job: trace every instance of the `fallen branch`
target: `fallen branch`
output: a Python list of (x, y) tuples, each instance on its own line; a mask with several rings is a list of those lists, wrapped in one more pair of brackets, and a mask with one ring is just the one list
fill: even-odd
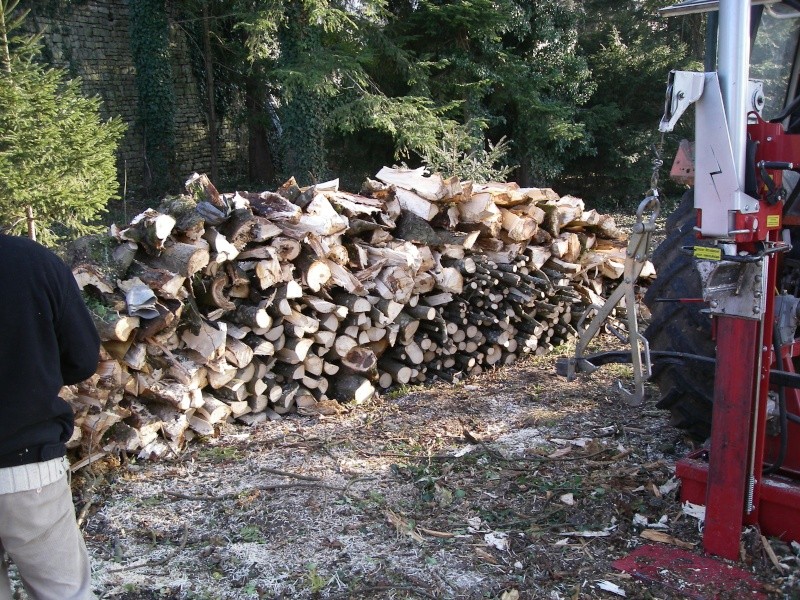
[(760, 536), (762, 545), (770, 561), (773, 565), (780, 573), (784, 573), (786, 569), (786, 566), (780, 563), (768, 539), (763, 535)]
[(304, 475), (265, 467), (261, 467), (260, 471), (271, 474), (281, 476), (302, 480), (309, 481), (321, 481), (321, 478), (313, 476)]
[(179, 546), (172, 552), (163, 558), (155, 560), (156, 559), (151, 559), (142, 563), (138, 563), (133, 565), (129, 565), (107, 571), (110, 573), (115, 573), (127, 571), (143, 567), (149, 567), (162, 566), (166, 564), (186, 547), (188, 536), (188, 526), (184, 524), (181, 538)]
[(215, 496), (211, 495), (206, 496), (198, 495), (185, 494), (181, 492), (165, 491), (164, 494), (175, 499), (198, 501), (220, 501), (234, 499), (246, 493), (254, 491), (268, 491), (281, 489), (298, 488), (308, 488), (344, 492), (348, 488), (318, 484), (292, 483), (284, 484), (267, 484), (235, 492)]

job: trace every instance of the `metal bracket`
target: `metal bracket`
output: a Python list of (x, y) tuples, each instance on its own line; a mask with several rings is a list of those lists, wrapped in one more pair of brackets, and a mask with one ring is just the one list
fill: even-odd
[(705, 74), (701, 72), (674, 71), (669, 72), (664, 113), (659, 125), (659, 132), (671, 132), (677, 122), (688, 107), (700, 98), (703, 92), (705, 80)]
[[(644, 383), (651, 375), (651, 366), (648, 341), (638, 330), (635, 289), (635, 284), (648, 259), (650, 241), (660, 209), (657, 191), (640, 202), (637, 212), (637, 221), (634, 226), (627, 250), (623, 276), (623, 280), (602, 306), (592, 305), (588, 307), (578, 324), (579, 329), (592, 311), (596, 313), (578, 339), (574, 356), (567, 359), (566, 364), (557, 367), (570, 380), (574, 380), (577, 372), (592, 372), (597, 368), (584, 358), (584, 352), (613, 310), (624, 298), (627, 309), (628, 342), (630, 343), (635, 387), (633, 392), (626, 391), (619, 382), (619, 389), (626, 404), (636, 406), (642, 403), (645, 396)], [(652, 211), (648, 220), (644, 220), (644, 213), (648, 210)]]
[[(758, 213), (759, 201), (745, 194), (736, 177), (737, 169), (730, 132), (728, 128), (719, 77), (716, 72), (701, 73), (695, 72), (673, 71), (669, 77), (665, 110), (659, 126), (662, 133), (671, 131), (682, 114), (694, 102), (696, 106), (695, 128), (696, 133), (694, 181), (695, 189), (695, 207), (703, 212), (699, 232), (705, 237), (728, 238), (734, 234), (735, 213), (747, 214)], [(759, 80), (748, 81), (746, 113), (743, 118), (760, 113), (764, 105), (763, 84)]]
[[(695, 265), (700, 277), (704, 300), (709, 304), (708, 312), (713, 315), (736, 317), (752, 320), (761, 320), (766, 309), (767, 293), (767, 257), (773, 254), (791, 251), (791, 245), (783, 242), (773, 242), (765, 241), (757, 253), (749, 254), (726, 254), (724, 250), (731, 251), (731, 245), (723, 245), (719, 248), (699, 247), (687, 247), (693, 251), (696, 260)], [(716, 250), (717, 256), (710, 256)]]
[(765, 283), (767, 279), (765, 259), (754, 262), (735, 262), (722, 259), (718, 261), (704, 260), (696, 260), (696, 267), (700, 275), (704, 298), (709, 304), (708, 310), (711, 314), (738, 317), (751, 320), (760, 320), (764, 314), (766, 303)]

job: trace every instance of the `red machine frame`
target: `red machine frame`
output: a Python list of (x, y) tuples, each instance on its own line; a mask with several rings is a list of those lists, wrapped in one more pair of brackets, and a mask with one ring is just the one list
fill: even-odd
[[(707, 55), (705, 72), (677, 71), (670, 72), (665, 109), (658, 131), (669, 133), (688, 106), (695, 104), (695, 147), (678, 167), (683, 182), (693, 181), (698, 237), (712, 244), (693, 249), (716, 344), (716, 353), (710, 447), (677, 462), (676, 473), (682, 481), (681, 500), (705, 505), (704, 550), (715, 555), (738, 561), (743, 524), (754, 525), (764, 533), (800, 543), (800, 339), (793, 339), (800, 325), (800, 295), (781, 294), (776, 288), (791, 245), (784, 236), (800, 229), (800, 221), (786, 204), (783, 182), (785, 171), (800, 172), (800, 135), (785, 133), (781, 121), (800, 116), (800, 92), (792, 91), (794, 98), (771, 123), (759, 117), (765, 105), (764, 81), (750, 80), (750, 42), (755, 30), (750, 16), (762, 14), (763, 4), (780, 4), (782, 0), (684, 0), (661, 14), (690, 14), (712, 10), (717, 18), (709, 21), (709, 36), (719, 44), (718, 52)], [(637, 383), (652, 360), (711, 362), (710, 357), (665, 350), (651, 352), (645, 339), (642, 353), (635, 316), (630, 325), (631, 359)], [(593, 322), (582, 334), (573, 357), (556, 366), (559, 372), (573, 378), (577, 371), (590, 372), (605, 362), (618, 362), (614, 352), (587, 357), (582, 353), (601, 324)], [(768, 432), (771, 393), (776, 391), (781, 428), (778, 436)], [(611, 297), (595, 319), (607, 314), (619, 298)], [(633, 257), (643, 261), (638, 250), (629, 250), (626, 270)], [(639, 210), (659, 194), (653, 189)], [(649, 231), (640, 221), (635, 236)], [(800, 90), (800, 76), (795, 68), (793, 78)], [(636, 277), (625, 277), (625, 285), (631, 286)], [(795, 49), (795, 62), (800, 58), (800, 44)]]
[[(761, 321), (716, 315), (714, 326), (717, 351), (711, 442), (710, 448), (696, 453), (678, 462), (675, 472), (682, 481), (681, 500), (707, 506), (703, 540), (704, 548), (712, 554), (735, 560), (740, 557), (739, 543), (743, 524), (757, 525), (763, 533), (787, 540), (800, 541), (800, 424), (789, 420), (789, 443), (783, 465), (775, 475), (764, 473), (764, 458), (777, 454), (778, 440), (766, 433), (769, 372), (772, 366), (791, 373), (796, 372), (794, 361), (800, 354), (800, 339), (780, 347), (779, 357), (774, 356), (772, 326), (762, 326)], [(765, 199), (770, 187), (759, 175), (760, 204), (758, 213), (736, 215), (736, 229), (753, 231), (736, 237), (737, 248), (756, 254), (763, 241), (777, 243), (783, 226), (782, 202), (771, 204)], [(758, 143), (756, 162), (800, 164), (800, 136), (785, 134), (780, 124), (767, 123), (759, 119), (756, 124), (747, 126), (749, 138)], [(768, 261), (766, 290), (775, 290), (781, 255), (777, 253), (763, 256)], [(800, 416), (800, 389), (786, 389), (787, 411)], [(775, 293), (768, 293), (763, 323), (772, 325), (775, 315)], [(773, 186), (781, 187), (782, 170), (765, 170)], [(742, 435), (743, 430), (754, 432), (749, 436)]]

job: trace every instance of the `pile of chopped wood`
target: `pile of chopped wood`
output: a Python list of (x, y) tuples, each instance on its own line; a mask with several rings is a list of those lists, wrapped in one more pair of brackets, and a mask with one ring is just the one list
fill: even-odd
[(104, 346), (99, 371), (89, 382), (63, 390), (76, 412), (78, 428), (69, 445), (85, 457), (110, 450), (155, 457), (177, 449), (195, 435), (211, 436), (224, 420), (253, 424), (288, 413), (323, 414), (341, 409), (339, 402), (364, 401), (381, 388), (439, 380), (451, 381), (511, 362), (526, 353), (541, 354), (576, 336), (575, 323), (587, 305), (601, 303), (606, 285), (622, 275), (626, 238), (610, 217), (586, 209), (580, 198), (560, 197), (550, 189), (519, 188), (516, 184), (475, 184), (417, 170), (384, 168), (356, 194), (341, 192), (336, 181), (300, 189), (292, 179), (275, 192), (220, 194), (206, 176), (194, 175), (186, 184), (188, 194), (166, 199), (158, 210), (148, 209), (123, 229), (113, 227), (108, 238), (85, 240), (72, 251), (73, 272), (94, 314)]

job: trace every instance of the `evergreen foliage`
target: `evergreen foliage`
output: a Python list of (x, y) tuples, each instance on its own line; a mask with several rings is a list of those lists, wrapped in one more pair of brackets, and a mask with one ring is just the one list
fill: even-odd
[[(277, 103), (283, 173), (313, 178), (335, 169), (337, 175), (357, 179), (391, 160), (418, 161), (460, 169), (452, 160), (463, 159), (463, 172), (475, 172), (476, 161), (502, 161), (482, 164), (481, 169), (505, 171), (522, 185), (551, 185), (591, 200), (632, 199), (646, 189), (651, 167), (650, 147), (655, 142), (668, 70), (687, 67), (690, 49), (696, 57), (702, 48), (701, 21), (696, 17), (667, 21), (657, 16), (658, 0), (629, 0), (623, 3), (606, 0), (411, 0), (364, 1), (357, 5), (316, 0), (274, 1), (261, 2), (249, 21), (252, 64), (260, 64)], [(506, 139), (499, 153), (495, 144)]]
[[(698, 52), (703, 48), (698, 16), (679, 19), (663, 19), (656, 12), (664, 3), (660, 0), (627, 1), (625, 11), (613, 0), (589, 0), (584, 3), (585, 12), (580, 27), (582, 33), (578, 40), (582, 54), (586, 56), (595, 89), (581, 111), (580, 117), (586, 129), (589, 154), (569, 160), (562, 176), (552, 182), (561, 192), (577, 194), (591, 201), (635, 207), (649, 187), (654, 155), (652, 148), (660, 144), (658, 125), (663, 109), (667, 77), (670, 69), (688, 69), (692, 59), (688, 49)], [(667, 136), (664, 157), (672, 157), (680, 137), (693, 137), (685, 119), (676, 132)], [(661, 182), (668, 185), (668, 179), (663, 172)]]
[(100, 99), (82, 97), (78, 80), (66, 81), (62, 70), (47, 68), (36, 62), (40, 49), (38, 38), (16, 33), (26, 14), (15, 13), (16, 1), (0, 0), (0, 225), (12, 234), (33, 233), (33, 219), (37, 225), (39, 242), (51, 245), (60, 239), (79, 236), (96, 230), (91, 224), (104, 212), (109, 199), (116, 198), (117, 188), (115, 158), (116, 146), (125, 128), (117, 118), (103, 122), (98, 113)]
[(422, 162), (461, 172), (507, 173), (523, 185), (553, 185), (591, 200), (632, 198), (641, 193), (649, 181), (651, 156), (668, 70), (685, 67), (688, 47), (697, 52), (703, 47), (697, 19), (664, 20), (657, 16), (658, 0), (586, 0), (368, 0), (355, 4), (340, 0), (265, 0), (255, 3), (231, 0), (245, 35), (251, 73), (275, 103), (271, 128), (281, 176), (295, 175), (306, 183), (335, 173), (352, 185), (390, 161)]
[(469, 180), (480, 183), (492, 181), (505, 181), (513, 167), (507, 164), (506, 159), (510, 148), (507, 140), (503, 138), (496, 144), (487, 141), (487, 147), (477, 146), (472, 132), (475, 128), (468, 122), (465, 126), (455, 124), (445, 132), (438, 144), (424, 151), (423, 160), (429, 171), (455, 175), (463, 181)]
[[(351, 177), (337, 170), (336, 174), (350, 180), (372, 174), (386, 162), (420, 153), (433, 147), (452, 121), (444, 115), (449, 106), (442, 106), (423, 93), (415, 95), (408, 84), (416, 69), (397, 68), (398, 64), (409, 65), (415, 60), (393, 44), (383, 30), (390, 16), (381, 0), (366, 0), (354, 5), (345, 1), (305, 0), (259, 2), (241, 23), (247, 33), (252, 72), (259, 73), (275, 102), (278, 161), (282, 176), (294, 175), (304, 182), (324, 179), (332, 173), (332, 165), (341, 165), (359, 176)], [(381, 74), (387, 72), (394, 74), (388, 81), (381, 81)], [(374, 147), (375, 152), (363, 153), (364, 144)], [(353, 161), (355, 148), (360, 160)]]
[[(249, 133), (250, 182), (260, 186), (278, 184), (293, 174), (302, 185), (336, 176), (351, 190), (385, 164), (401, 161), (476, 179), (512, 178), (522, 185), (551, 186), (594, 202), (631, 202), (647, 190), (667, 74), (699, 58), (703, 50), (702, 17), (665, 20), (656, 15), (663, 0), (335, 0), (185, 0), (172, 4), (168, 19), (166, 0), (130, 0), (131, 46), (135, 59), (140, 106), (138, 124), (144, 133), (152, 196), (178, 184), (174, 169), (175, 99), (170, 70), (169, 31), (172, 26), (189, 35), (199, 94), (208, 113), (211, 150), (214, 155), (216, 121), (241, 118), (231, 110), (245, 107)], [(688, 130), (667, 137), (666, 160), (680, 137), (692, 137)]]
[(465, 1), (421, 0), (392, 3), (394, 18), (387, 27), (388, 34), (412, 59), (408, 62), (427, 64), (427, 69), (415, 72), (415, 87), (426, 92), (437, 105), (458, 105), (448, 114), (466, 127), (469, 123), (474, 151), (482, 151), (488, 141), (506, 137), (511, 139), (507, 160), (519, 167), (514, 175), (523, 184), (544, 183), (562, 170), (566, 155), (583, 152), (584, 127), (577, 119), (578, 106), (589, 98), (589, 74), (584, 61), (576, 52), (578, 6), (571, 1), (537, 0), (469, 0)]

